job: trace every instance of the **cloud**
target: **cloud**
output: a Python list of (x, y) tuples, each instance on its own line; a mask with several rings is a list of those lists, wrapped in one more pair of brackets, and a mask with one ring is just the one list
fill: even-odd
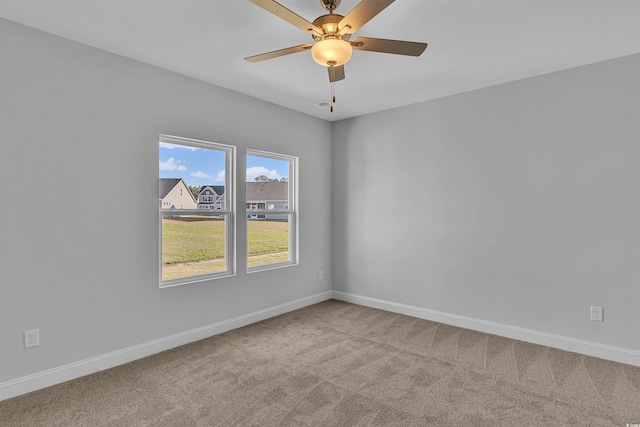
[(163, 171), (174, 171), (176, 170), (181, 171), (185, 171), (187, 170), (186, 166), (183, 165), (184, 161), (179, 160), (175, 160), (172, 156), (167, 161), (163, 162), (164, 161), (160, 160), (159, 165), (160, 170)]
[(209, 179), (214, 182), (219, 182), (224, 183), (225, 179), (225, 172), (226, 171), (222, 170), (215, 175), (206, 173), (201, 171), (197, 171), (193, 173), (189, 174), (192, 176), (198, 178), (205, 179)]
[(212, 178), (211, 177), (211, 175), (205, 173), (200, 171), (196, 171), (195, 173), (191, 173), (190, 175), (197, 178), (208, 179)]
[(255, 167), (247, 168), (246, 175), (246, 182), (254, 182), (256, 177), (263, 175), (267, 177), (272, 179), (276, 179), (280, 180), (282, 178), (276, 170), (270, 170), (264, 167), (260, 166)]
[(188, 146), (184, 145), (174, 144), (164, 142), (160, 142), (159, 145), (161, 148), (170, 149), (174, 149), (179, 148), (186, 149), (191, 151), (195, 151), (201, 149), (197, 147)]

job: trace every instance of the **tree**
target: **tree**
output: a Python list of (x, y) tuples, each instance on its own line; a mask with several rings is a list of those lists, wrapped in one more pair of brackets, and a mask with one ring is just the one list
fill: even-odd
[(270, 178), (264, 175), (260, 175), (262, 176), (255, 177), (255, 181), (258, 182), (277, 182), (280, 181), (276, 178)]
[(189, 185), (188, 187), (191, 192), (196, 200), (201, 190), (201, 188), (202, 187)]

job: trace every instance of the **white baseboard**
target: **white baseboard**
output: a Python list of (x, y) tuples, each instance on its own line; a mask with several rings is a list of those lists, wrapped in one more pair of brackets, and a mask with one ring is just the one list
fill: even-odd
[(6, 399), (57, 384), (140, 359), (173, 348), (203, 339), (276, 316), (333, 298), (338, 300), (460, 327), (583, 354), (627, 364), (640, 366), (640, 351), (601, 344), (472, 318), (384, 300), (338, 291), (327, 291), (313, 295), (187, 331), (69, 364), (15, 379), (0, 383), (0, 400)]
[(523, 341), (587, 355), (599, 358), (637, 366), (640, 366), (640, 351), (607, 345), (538, 331), (447, 313), (415, 306), (333, 290), (333, 299), (360, 305), (446, 324)]
[(152, 355), (167, 350), (219, 334), (314, 304), (333, 298), (331, 290), (313, 295), (219, 322), (112, 352), (37, 373), (0, 383), (0, 401), (107, 369)]

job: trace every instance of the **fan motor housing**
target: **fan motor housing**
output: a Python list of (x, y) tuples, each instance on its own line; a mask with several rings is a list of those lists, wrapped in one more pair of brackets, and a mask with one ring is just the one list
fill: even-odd
[[(319, 36), (313, 33), (312, 36), (316, 41), (321, 40), (327, 36), (334, 36), (338, 31), (338, 23), (345, 17), (338, 14), (327, 14), (319, 17), (312, 23), (323, 31), (323, 36)], [(345, 34), (339, 37), (340, 39), (347, 40), (351, 34)]]

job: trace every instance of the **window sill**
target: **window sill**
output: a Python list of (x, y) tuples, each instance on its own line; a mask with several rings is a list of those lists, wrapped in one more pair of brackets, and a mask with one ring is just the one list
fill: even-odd
[(296, 262), (283, 262), (281, 263), (276, 263), (270, 264), (251, 267), (246, 268), (247, 274), (250, 274), (265, 271), (284, 268), (289, 267), (296, 266), (299, 264)]
[(217, 273), (204, 275), (176, 278), (178, 279), (171, 279), (164, 281), (160, 281), (159, 289), (174, 287), (213, 280), (214, 280), (232, 277), (237, 274), (230, 272), (223, 272)]

